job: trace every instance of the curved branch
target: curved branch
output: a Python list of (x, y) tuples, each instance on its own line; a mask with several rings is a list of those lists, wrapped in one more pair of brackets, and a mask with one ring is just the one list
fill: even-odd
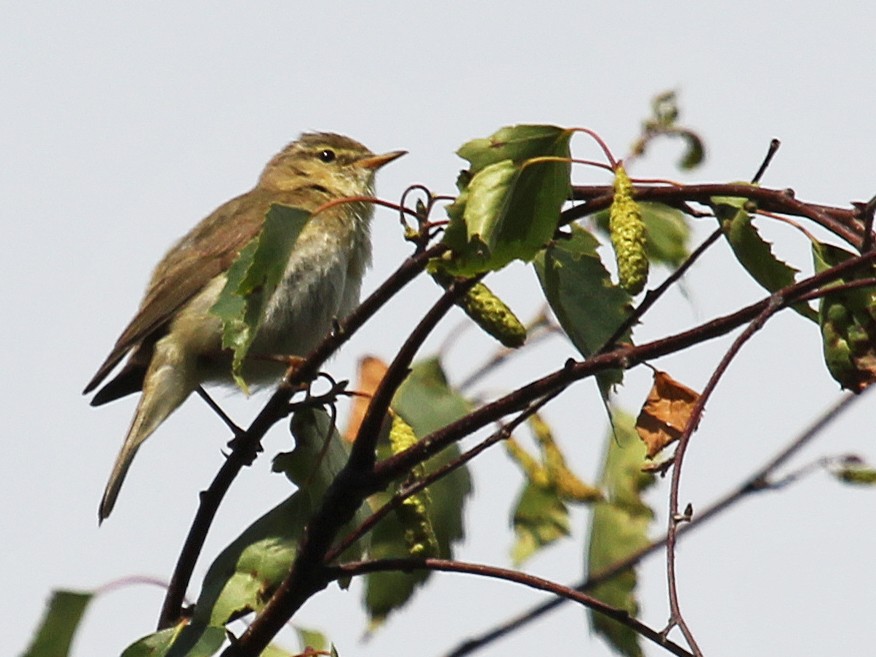
[[(843, 209), (804, 202), (795, 198), (792, 191), (765, 188), (743, 183), (730, 184), (648, 185), (636, 184), (634, 190), (634, 195), (637, 201), (656, 201), (671, 205), (693, 202), (708, 204), (713, 196), (731, 196), (753, 199), (763, 210), (805, 217), (829, 230), (857, 248), (862, 248), (865, 231), (860, 219), (860, 211), (856, 209)], [(605, 185), (595, 186), (573, 186), (573, 199), (585, 202), (563, 211), (563, 222), (567, 223), (587, 215), (609, 207), (613, 199), (612, 187)]]
[(232, 483), (243, 467), (250, 464), (260, 448), (261, 439), (272, 426), (286, 415), (289, 401), (301, 384), (315, 377), (323, 363), (393, 296), (425, 269), (429, 260), (440, 255), (447, 249), (444, 245), (438, 244), (409, 258), (346, 318), (312, 353), (279, 384), (276, 390), (246, 431), (235, 437), (230, 453), (207, 489), (201, 493), (199, 506), (183, 545), (167, 590), (158, 621), (158, 629), (172, 626), (180, 617), (184, 596), (210, 527), (220, 504)]
[(736, 311), (674, 335), (637, 346), (621, 345), (611, 350), (580, 361), (569, 360), (565, 366), (473, 411), (468, 415), (434, 432), (403, 453), (389, 458), (375, 465), (375, 475), (382, 481), (388, 482), (402, 475), (415, 465), (433, 456), (451, 444), (512, 412), (519, 411), (535, 399), (547, 395), (572, 383), (609, 369), (629, 368), (642, 362), (655, 359), (722, 336), (752, 321), (771, 303), (774, 296), (783, 299), (779, 308), (785, 308), (826, 285), (876, 261), (876, 250), (846, 261), (779, 290), (776, 294)]
[[(734, 489), (694, 515), (690, 521), (679, 527), (678, 538), (686, 535), (754, 493), (775, 489), (771, 487), (770, 478), (774, 472), (822, 432), (832, 422), (864, 396), (864, 393), (858, 394), (847, 393), (817, 418), (774, 457), (748, 477)], [(518, 630), (568, 601), (563, 598), (557, 598), (538, 605), (507, 620), (478, 636), (464, 641), (448, 653), (445, 657), (465, 657)], [(666, 545), (669, 536), (665, 535), (609, 566), (593, 574), (574, 586), (575, 590), (588, 591), (640, 563), (644, 558), (653, 554)]]
[(337, 579), (376, 572), (424, 570), (470, 574), (521, 584), (533, 589), (548, 592), (579, 604), (608, 617), (627, 627), (673, 654), (683, 657), (693, 657), (684, 648), (662, 636), (659, 632), (632, 617), (624, 610), (615, 608), (579, 591), (549, 580), (515, 570), (481, 564), (434, 558), (421, 559), (411, 558), (396, 558), (354, 562), (327, 568), (333, 579)]
[(680, 437), (673, 459), (673, 472), (671, 481), (667, 538), (666, 567), (670, 607), (670, 618), (664, 633), (668, 633), (674, 625), (678, 626), (695, 655), (701, 656), (702, 652), (695, 639), (681, 612), (677, 587), (676, 568), (676, 542), (679, 525), (682, 520), (679, 511), (679, 490), (683, 461), (693, 433), (698, 426), (707, 402), (732, 361), (747, 341), (764, 326), (768, 319), (784, 305), (784, 301), (780, 295), (773, 295), (764, 309), (749, 324), (743, 332), (733, 342), (722, 358), (693, 407), (689, 418)]
[(381, 426), (393, 394), (407, 374), (410, 363), (425, 339), (459, 298), (467, 292), (480, 278), (453, 282), (412, 331), (387, 371), (369, 405), (346, 464), (329, 487), (319, 508), (309, 521), (299, 546), (298, 553), (286, 577), (273, 593), (268, 601), (236, 643), (226, 649), (223, 655), (259, 655), (298, 608), (312, 595), (326, 586), (324, 560), (342, 526), (350, 521), (367, 496), (385, 487), (390, 482), (374, 476), (373, 469), (376, 445)]

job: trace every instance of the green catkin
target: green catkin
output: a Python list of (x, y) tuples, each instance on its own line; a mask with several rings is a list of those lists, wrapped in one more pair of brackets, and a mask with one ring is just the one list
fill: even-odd
[[(527, 330), (509, 307), (484, 284), (479, 282), (475, 284), (457, 304), (481, 329), (508, 348), (517, 348), (523, 345), (527, 337)], [(442, 287), (446, 288), (450, 285), (451, 279), (445, 275), (435, 274), (434, 278)]]
[[(440, 552), (438, 542), (429, 515), (431, 500), (427, 488), (406, 498), (395, 512), (404, 532), (404, 538), (411, 556), (422, 557), (438, 556)], [(416, 443), (417, 439), (412, 427), (398, 414), (393, 413), (389, 438), (392, 454), (399, 454)], [(411, 479), (417, 480), (425, 476), (425, 469), (421, 463), (410, 472)]]
[(609, 227), (612, 244), (615, 252), (620, 285), (633, 296), (643, 290), (647, 281), (649, 265), (645, 249), (646, 239), (646, 229), (641, 217), (640, 209), (633, 197), (633, 185), (622, 164), (618, 164), (615, 170), (614, 191), (614, 198), (611, 206)]

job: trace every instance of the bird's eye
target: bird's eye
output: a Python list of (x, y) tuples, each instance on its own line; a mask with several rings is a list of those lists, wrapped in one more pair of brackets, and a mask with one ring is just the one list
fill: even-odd
[(325, 149), (320, 152), (318, 156), (321, 161), (325, 163), (330, 163), (336, 160), (336, 155), (334, 151), (330, 149)]

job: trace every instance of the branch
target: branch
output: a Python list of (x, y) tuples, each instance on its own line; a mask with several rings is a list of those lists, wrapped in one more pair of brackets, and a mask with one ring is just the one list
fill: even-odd
[(419, 274), (433, 257), (437, 257), (447, 249), (444, 245), (438, 244), (404, 261), (401, 266), (345, 319), (338, 326), (297, 368), (280, 383), (274, 393), (246, 431), (236, 437), (230, 453), (208, 488), (200, 494), (200, 504), (180, 553), (163, 603), (158, 622), (159, 629), (173, 626), (180, 617), (184, 596), (210, 527), (220, 504), (231, 484), (244, 466), (251, 464), (260, 447), (261, 439), (270, 427), (286, 415), (289, 401), (301, 384), (315, 377), (323, 363), (392, 297)]
[(412, 484), (407, 485), (340, 541), (325, 557), (325, 563), (331, 563), (354, 543), (376, 526), (378, 522), (392, 511), (400, 507), (404, 500), (419, 493), (431, 485), (469, 462), (475, 457), (493, 445), (509, 438), (514, 430), (556, 397), (558, 393), (541, 399), (527, 408), (510, 422), (506, 424), (472, 448)]
[(237, 642), (225, 649), (224, 656), (260, 655), (276, 634), (306, 600), (328, 584), (324, 560), (342, 526), (350, 521), (367, 496), (385, 487), (390, 482), (373, 476), (375, 451), (381, 425), (394, 393), (407, 374), (410, 363), (424, 340), (459, 298), (465, 294), (480, 278), (453, 282), (414, 329), (389, 367), (371, 401), (354, 442), (347, 462), (328, 489), (320, 507), (308, 522), (295, 559), (286, 577)]
[[(753, 473), (734, 489), (694, 515), (691, 521), (679, 527), (678, 538), (684, 536), (753, 494), (768, 490), (775, 490), (770, 483), (771, 476), (794, 455), (821, 433), (832, 422), (865, 395), (847, 393), (836, 402), (796, 437), (773, 458)], [(567, 599), (559, 598), (541, 604), (511, 618), (482, 634), (464, 641), (449, 653), (445, 657), (464, 657), (520, 629), (563, 604)], [(646, 557), (658, 551), (667, 544), (668, 534), (633, 553), (625, 558), (589, 576), (573, 587), (579, 591), (588, 591), (638, 564)]]
[(680, 646), (662, 636), (660, 633), (630, 616), (626, 611), (612, 607), (594, 598), (572, 588), (535, 576), (526, 574), (516, 570), (466, 562), (433, 558), (420, 559), (412, 558), (397, 558), (347, 563), (328, 569), (334, 579), (384, 571), (399, 571), (426, 570), (470, 574), (517, 583), (533, 589), (548, 592), (567, 600), (571, 600), (606, 616), (624, 625), (675, 655), (686, 657), (693, 657), (690, 653)]
[(797, 302), (806, 295), (876, 260), (876, 252), (872, 251), (864, 255), (844, 262), (782, 289), (773, 295), (732, 313), (671, 336), (637, 346), (621, 345), (610, 351), (592, 356), (582, 361), (569, 360), (563, 367), (471, 412), (466, 416), (434, 432), (403, 453), (389, 458), (375, 465), (375, 476), (387, 483), (401, 476), (415, 465), (433, 456), (454, 442), (509, 414), (520, 410), (535, 399), (550, 394), (575, 382), (606, 370), (619, 368), (628, 369), (637, 364), (658, 358), (722, 336), (755, 319), (771, 303), (774, 296), (783, 299), (779, 308), (785, 308)]
[(689, 518), (687, 514), (682, 518), (679, 512), (679, 493), (681, 474), (684, 457), (692, 435), (698, 426), (707, 402), (730, 363), (740, 351), (742, 347), (785, 303), (781, 295), (773, 295), (764, 309), (733, 342), (719, 363), (693, 407), (690, 417), (679, 439), (677, 448), (673, 458), (674, 467), (671, 482), (666, 554), (668, 587), (670, 606), (670, 618), (663, 634), (667, 634), (677, 624), (694, 653), (698, 657), (703, 654), (681, 612), (677, 588), (676, 569), (676, 542), (679, 524)]
[[(793, 195), (793, 191), (770, 189), (743, 183), (729, 184), (659, 185), (648, 186), (639, 184), (634, 187), (634, 195), (637, 201), (656, 201), (671, 205), (676, 205), (691, 201), (706, 204), (715, 196), (728, 196), (748, 198), (757, 202), (759, 208), (769, 211), (805, 217), (822, 226), (859, 249), (863, 244), (864, 230), (859, 217), (859, 211), (855, 209), (843, 209), (799, 201)], [(586, 201), (581, 205), (567, 209), (562, 214), (562, 222), (567, 223), (609, 207), (613, 198), (612, 186), (607, 185), (595, 186), (573, 186), (573, 200)]]

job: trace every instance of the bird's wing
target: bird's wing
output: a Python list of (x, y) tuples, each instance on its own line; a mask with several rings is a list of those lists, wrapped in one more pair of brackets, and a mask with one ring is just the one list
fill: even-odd
[[(82, 393), (88, 394), (99, 385), (129, 351), (147, 339), (157, 340), (165, 330), (170, 319), (213, 278), (228, 269), (241, 250), (259, 231), (272, 201), (283, 203), (283, 199), (272, 199), (257, 189), (226, 202), (198, 224), (173, 247), (157, 267), (138, 312), (121, 334), (112, 350)], [(235, 221), (228, 221), (232, 215)]]

